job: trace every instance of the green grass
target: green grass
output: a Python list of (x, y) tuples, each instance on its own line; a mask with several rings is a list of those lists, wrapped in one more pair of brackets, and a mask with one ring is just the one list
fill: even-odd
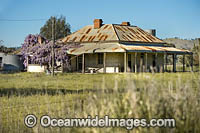
[[(173, 132), (200, 132), (200, 118), (199, 120), (200, 112), (200, 78), (198, 73), (186, 72), (188, 73), (158, 73), (154, 74), (148, 73), (133, 74), (135, 73), (119, 74), (59, 74), (54, 77), (40, 73), (27, 73), (5, 74), (0, 74), (0, 86), (1, 90), (6, 91), (13, 88), (17, 91), (24, 89), (30, 91), (30, 93), (26, 95), (16, 95), (12, 93), (8, 96), (4, 96), (0, 97), (0, 125), (4, 125), (2, 129), (0, 126), (0, 132), (21, 132), (47, 132), (127, 132), (127, 130), (123, 128), (49, 128), (45, 129), (37, 125), (37, 126), (31, 129), (25, 127), (23, 121), (26, 114), (34, 114), (39, 117), (45, 114), (58, 118), (83, 117), (99, 115), (101, 117), (108, 115), (115, 118), (144, 118), (148, 119), (155, 118), (176, 118), (176, 128), (135, 128), (129, 132), (151, 132), (149, 133), (160, 132), (164, 133)], [(50, 95), (45, 94), (43, 95), (34, 92), (41, 89), (58, 90), (62, 89), (79, 90), (83, 89), (104, 90), (113, 90), (109, 92), (92, 92), (80, 94), (66, 94), (58, 93)], [(13, 118), (8, 120), (7, 118)]]
[[(144, 88), (144, 85), (149, 82), (153, 78), (153, 82), (158, 82), (158, 83), (162, 81), (162, 84), (154, 84), (157, 85), (161, 85), (162, 87), (166, 86), (167, 88), (168, 83), (171, 82), (175, 85), (177, 80), (181, 79), (184, 85), (187, 81), (188, 77), (189, 77), (195, 80), (199, 77), (197, 73), (192, 73), (188, 72), (186, 73), (162, 73), (150, 74), (152, 73), (137, 74), (131, 73), (133, 74), (122, 74), (124, 73), (118, 74), (78, 74), (80, 73), (74, 74), (59, 74), (54, 77), (49, 76), (51, 75), (46, 75), (43, 73), (27, 73), (5, 74), (0, 74), (0, 88), (3, 89), (66, 89), (70, 90), (85, 89), (98, 89), (102, 87), (102, 82), (105, 82), (107, 88), (114, 88), (114, 85), (117, 80), (118, 86), (118, 88), (122, 88), (126, 85), (126, 81), (127, 75), (130, 75), (131, 80), (135, 83), (138, 88)], [(192, 84), (188, 83), (186, 84), (192, 86), (190, 85)]]

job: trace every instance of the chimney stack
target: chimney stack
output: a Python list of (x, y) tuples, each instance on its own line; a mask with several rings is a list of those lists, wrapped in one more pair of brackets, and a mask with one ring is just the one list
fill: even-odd
[(154, 36), (156, 36), (156, 29), (146, 29), (148, 30), (143, 30), (146, 32)]
[(38, 36), (38, 43), (41, 44), (44, 42), (44, 38), (40, 36)]
[(103, 22), (102, 19), (96, 19), (92, 22), (94, 22), (94, 29), (99, 29), (101, 27)]
[(122, 22), (121, 25), (126, 26), (130, 26), (130, 22)]

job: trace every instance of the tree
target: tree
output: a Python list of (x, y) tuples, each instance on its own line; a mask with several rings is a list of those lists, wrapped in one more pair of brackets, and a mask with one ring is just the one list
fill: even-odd
[(194, 65), (197, 65), (195, 66), (200, 65), (200, 38), (198, 38), (196, 43), (199, 43), (199, 45), (195, 45), (194, 43), (194, 46), (192, 50), (193, 54)]
[[(49, 41), (39, 35), (35, 35), (29, 34), (25, 39), (20, 51), (21, 56), (21, 60), (22, 60), (25, 67), (26, 68), (27, 63), (27, 59), (30, 64), (50, 65), (51, 65), (52, 59), (51, 51), (52, 45), (52, 41)], [(54, 46), (55, 60), (55, 62), (61, 62), (61, 63), (69, 65), (69, 58), (67, 54), (67, 50), (70, 48), (80, 47), (80, 46), (77, 42), (76, 44), (74, 43), (66, 45), (63, 43), (56, 42)]]
[(59, 17), (61, 18), (53, 17), (54, 16), (50, 17), (51, 18), (47, 20), (44, 26), (40, 28), (40, 35), (44, 37), (48, 40), (51, 40), (52, 38), (52, 23), (53, 19), (55, 23), (55, 38), (58, 39), (62, 38), (70, 34), (71, 34), (71, 29), (70, 24), (66, 22), (66, 18), (62, 16)]
[(7, 53), (5, 54), (12, 53), (18, 49), (14, 47), (10, 47), (10, 48), (3, 45), (3, 42), (5, 41), (1, 40), (0, 41), (0, 52)]
[(4, 41), (2, 40), (0, 40), (0, 45), (2, 45)]

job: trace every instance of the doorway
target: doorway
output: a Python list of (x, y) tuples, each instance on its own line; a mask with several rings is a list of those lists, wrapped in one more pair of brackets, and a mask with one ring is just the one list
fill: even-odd
[(128, 54), (128, 70), (132, 71), (131, 68), (132, 68), (131, 61), (131, 54)]
[(3, 66), (2, 67), (3, 63), (2, 65), (3, 60), (2, 62), (3, 58), (1, 56), (0, 58), (0, 70)]

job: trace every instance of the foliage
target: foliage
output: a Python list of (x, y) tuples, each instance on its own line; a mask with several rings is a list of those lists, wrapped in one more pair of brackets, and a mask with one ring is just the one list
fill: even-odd
[[(21, 49), (22, 59), (24, 63), (24, 66), (27, 67), (26, 65), (27, 63), (27, 59), (30, 64), (38, 64), (42, 65), (47, 64), (51, 64), (52, 58), (52, 52), (51, 52), (53, 44), (52, 41), (49, 41), (39, 35), (35, 35), (29, 34), (25, 39), (23, 44), (22, 45)], [(78, 45), (80, 44), (70, 44), (66, 45), (60, 42), (61, 43), (56, 42), (54, 45), (55, 61), (67, 63), (68, 65), (69, 58), (68, 60), (68, 56), (66, 52), (69, 48), (76, 47), (80, 46)], [(39, 41), (40, 39), (40, 43)]]
[(53, 39), (52, 38), (52, 22), (54, 19), (55, 25), (55, 38), (58, 39), (62, 38), (72, 33), (71, 32), (70, 24), (66, 22), (66, 18), (62, 16), (60, 18), (54, 17), (52, 17), (46, 21), (45, 25), (42, 27), (41, 27), (40, 31), (40, 35), (44, 37), (49, 40)]
[(200, 55), (200, 42), (199, 40), (199, 45), (195, 46), (194, 46), (192, 50), (193, 54), (194, 65), (199, 65)]
[(17, 48), (11, 47), (10, 48), (3, 46), (3, 40), (0, 40), (0, 52), (6, 53), (9, 54), (7, 53), (12, 53), (17, 50)]

